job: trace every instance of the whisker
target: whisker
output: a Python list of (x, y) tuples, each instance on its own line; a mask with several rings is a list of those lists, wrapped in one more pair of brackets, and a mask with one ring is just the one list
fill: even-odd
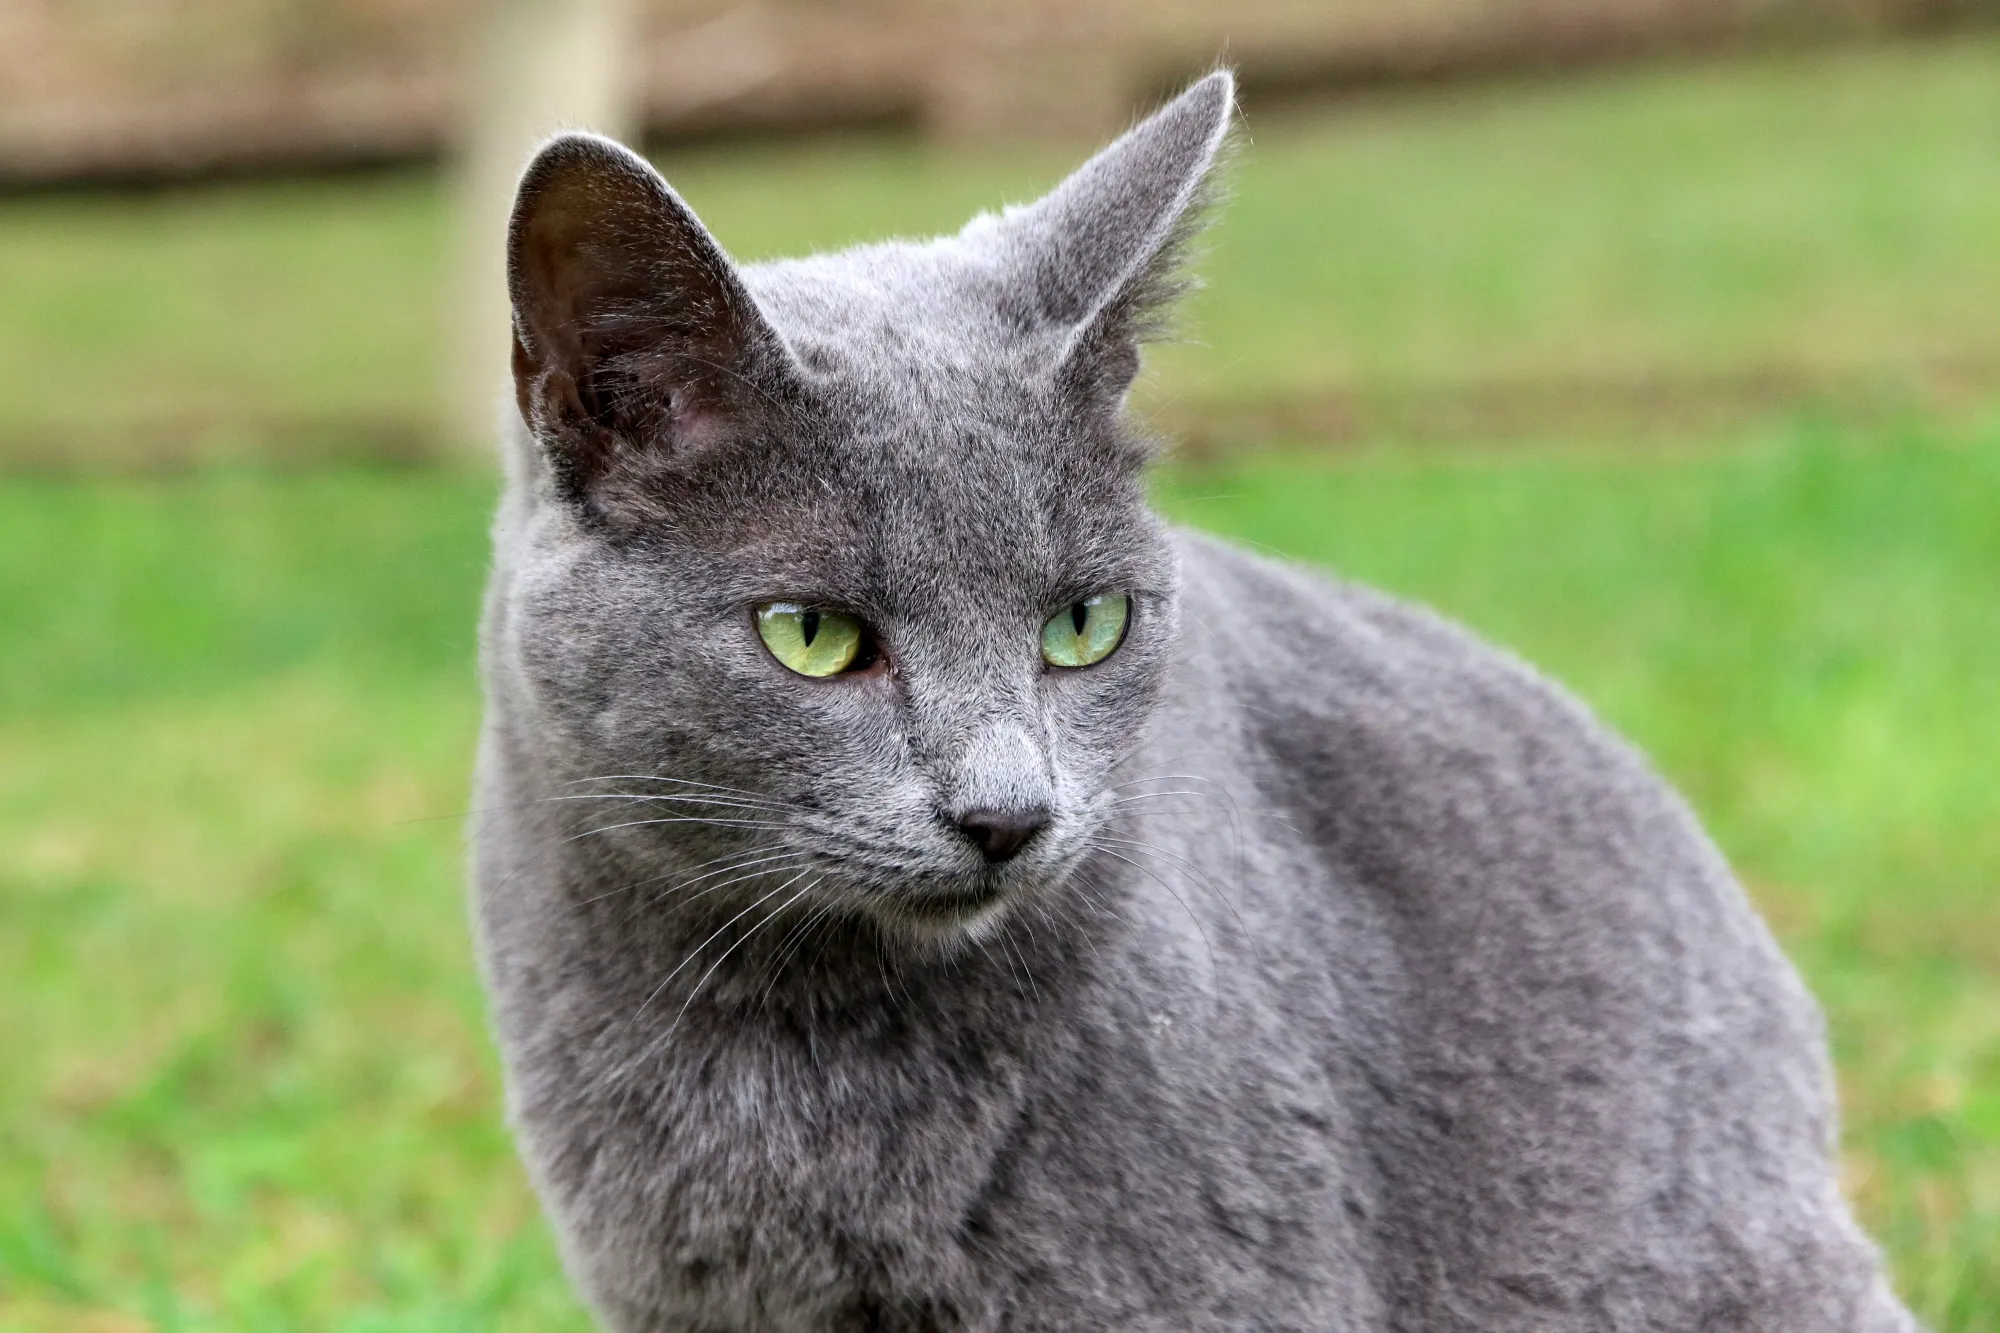
[[(1014, 974), (1017, 986), (1025, 976), (1028, 989), (1038, 1007), (1041, 1003), (1039, 991), (1023, 954), (1021, 961), (1021, 971)], [(1013, 948), (1004, 929), (995, 934), (994, 939), (1006, 957), (1010, 973), (1015, 972), (1016, 952)]]
[[(729, 808), (769, 811), (775, 813), (790, 813), (792, 808), (759, 801), (752, 801), (730, 796), (706, 794), (608, 792), (604, 793), (574, 793), (538, 798), (532, 804), (549, 804), (592, 801), (603, 802), (619, 801), (628, 802), (710, 805)], [(799, 813), (811, 813), (800, 808)]]
[(685, 956), (680, 964), (676, 965), (645, 999), (628, 1022), (628, 1026), (635, 1023), (649, 1005), (680, 972), (699, 956), (700, 952), (738, 921), (770, 898), (781, 892), (809, 872), (808, 868), (773, 890), (759, 897), (719, 927)]
[(1170, 791), (1145, 793), (1118, 798), (1106, 803), (1108, 807), (1118, 807), (1150, 800), (1158, 800), (1173, 797), (1191, 797), (1204, 800), (1214, 801), (1218, 799), (1214, 793), (1210, 792), (1190, 790), (1168, 790)]
[[(705, 872), (673, 883), (664, 893), (677, 893), (715, 875), (745, 870), (752, 866), (804, 856), (803, 852), (788, 850), (773, 853), (764, 848), (753, 848), (745, 851), (728, 854), (700, 863), (695, 869)], [(595, 895), (575, 905), (582, 907), (631, 890), (661, 883), (672, 878), (672, 874), (662, 874)]]
[[(1230, 813), (1233, 833), (1241, 840), (1241, 808), (1232, 791), (1224, 784), (1202, 775), (1177, 773), (1153, 775), (1107, 786), (1103, 790), (1107, 792), (1119, 790), (1151, 782), (1178, 781), (1204, 784), (1213, 790), (1207, 791), (1178, 790), (1166, 792), (1141, 793), (1109, 802), (1113, 806), (1172, 796), (1187, 796), (1215, 800), (1225, 805)], [(1266, 811), (1254, 811), (1252, 815), (1292, 827), (1282, 819)]]
[(1191, 773), (1162, 773), (1129, 779), (1115, 784), (1108, 784), (1102, 789), (1108, 791), (1117, 790), (1150, 782), (1177, 781), (1206, 783), (1212, 786), (1222, 787), (1217, 781), (1204, 775)]
[[(707, 981), (731, 954), (812, 891), (814, 885), (809, 883), (777, 908), (753, 925), (751, 929), (724, 950), (696, 982), (673, 1022), (658, 1042), (670, 1041), (688, 1010)], [(789, 887), (811, 871), (802, 871), (756, 903), (752, 904), (752, 908)]]
[(1182, 907), (1202, 939), (1209, 959), (1212, 978), (1220, 974), (1212, 944), (1200, 920), (1181, 896), (1160, 876), (1148, 867), (1135, 860), (1107, 847), (1098, 847), (1103, 854), (1125, 863), (1151, 878), (1169, 893)]
[[(886, 951), (878, 947), (873, 951), (879, 977), (885, 991), (892, 999), (896, 998), (897, 990), (889, 975), (885, 962)], [(903, 996), (904, 1003), (908, 1003), (908, 996)]]
[(1093, 934), (1088, 927), (1073, 915), (1057, 916), (1056, 907), (1061, 907), (1065, 913), (1072, 913), (1077, 903), (1066, 899), (1059, 899), (1052, 902), (1038, 902), (1033, 905), (1033, 911), (1059, 935), (1071, 929), (1080, 935), (1093, 956), (1101, 960), (1102, 956)]
[[(1122, 788), (1149, 782), (1173, 781), (1200, 784), (1213, 789), (1208, 798), (1223, 803), (1229, 816), (1233, 849), (1234, 879), (1240, 892), (1244, 879), (1246, 848), (1243, 826), (1243, 812), (1234, 794), (1227, 785), (1206, 776), (1197, 774), (1159, 774), (1118, 784)], [(1297, 833), (1296, 826), (1266, 810), (1251, 811), (1252, 817), (1269, 820)], [(1138, 802), (1164, 793), (1141, 793), (1126, 799)]]
[[(761, 865), (744, 873), (735, 874), (707, 886), (683, 901), (673, 904), (672, 911), (676, 913), (684, 911), (700, 898), (738, 884), (784, 873), (797, 867), (810, 868), (811, 857), (803, 852), (788, 857), (774, 859), (774, 863)], [(675, 886), (666, 893), (678, 892), (681, 886)]]
[[(648, 782), (665, 783), (725, 795), (737, 796), (759, 800), (769, 799), (765, 794), (742, 788), (658, 775), (640, 774), (608, 774), (577, 779), (559, 784), (565, 786), (575, 786), (597, 782)], [(778, 802), (787, 806), (791, 803)]]
[(1179, 865), (1186, 874), (1195, 877), (1200, 886), (1212, 893), (1229, 911), (1246, 942), (1255, 955), (1255, 939), (1230, 896), (1203, 870), (1190, 858), (1143, 840), (1100, 834), (1097, 839), (1101, 843), (1110, 843), (1168, 858)]
[(542, 805), (586, 801), (671, 802), (721, 806), (781, 813), (814, 814), (819, 812), (807, 807), (724, 792), (719, 794), (706, 792), (695, 794), (620, 792), (570, 793), (474, 807), (450, 814), (421, 817), (400, 821), (398, 826), (505, 812), (518, 812)]
[(792, 826), (782, 822), (734, 819), (689, 815), (626, 821), (589, 828), (564, 839), (567, 843), (579, 841), (587, 837), (627, 828), (689, 823), (718, 827), (733, 827), (782, 830)]
[(847, 895), (839, 894), (822, 901), (788, 932), (767, 970), (767, 980), (757, 999), (757, 1008), (763, 1012), (780, 977), (811, 935), (814, 926), (830, 923), (836, 907), (845, 906)]

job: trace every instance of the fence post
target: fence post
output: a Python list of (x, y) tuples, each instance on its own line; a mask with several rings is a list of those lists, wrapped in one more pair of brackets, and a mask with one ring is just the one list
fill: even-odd
[(504, 235), (514, 184), (536, 142), (560, 128), (586, 128), (625, 138), (636, 130), (633, 72), (627, 66), (635, 25), (632, 0), (482, 0), (470, 46), (455, 173), (458, 256), (446, 324), (452, 344), (443, 424), (450, 448), (460, 458), (489, 463), (494, 456), (494, 430), (512, 401), (508, 385), (509, 307), (504, 284)]

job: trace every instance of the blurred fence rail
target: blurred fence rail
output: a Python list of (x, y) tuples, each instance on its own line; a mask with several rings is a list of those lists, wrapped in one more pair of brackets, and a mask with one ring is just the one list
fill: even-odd
[[(1100, 135), (1176, 80), (1222, 58), (1239, 65), (1250, 88), (1369, 82), (1466, 71), (1576, 64), (1674, 49), (1925, 29), (2000, 20), (2000, 0), (1237, 0), (1226, 6), (1197, 0), (639, 0), (640, 37), (630, 55), (641, 129), (653, 139), (761, 128), (901, 121), (947, 136)], [(470, 91), (475, 0), (11, 0), (0, 12), (0, 185), (159, 179), (436, 158), (452, 148)]]

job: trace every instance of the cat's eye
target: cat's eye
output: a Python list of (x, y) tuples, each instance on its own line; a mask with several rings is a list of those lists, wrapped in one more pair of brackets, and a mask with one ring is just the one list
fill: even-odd
[(1070, 668), (1090, 666), (1105, 659), (1118, 648), (1124, 637), (1130, 616), (1130, 600), (1125, 594), (1103, 593), (1073, 603), (1051, 616), (1042, 629), (1041, 642), (1043, 658), (1052, 666)]
[(808, 677), (828, 677), (867, 665), (867, 629), (859, 619), (843, 612), (786, 602), (770, 602), (757, 607), (755, 614), (759, 635), (774, 657), (789, 670)]

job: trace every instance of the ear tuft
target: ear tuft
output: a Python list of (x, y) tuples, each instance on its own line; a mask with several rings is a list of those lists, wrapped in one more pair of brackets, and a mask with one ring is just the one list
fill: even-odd
[(651, 165), (610, 139), (573, 132), (555, 137), (533, 158), (519, 186), (508, 235), (508, 278), (514, 313), (514, 368), (517, 402), (550, 461), (559, 489), (580, 496), (620, 458), (683, 462), (769, 399), (783, 373), (785, 354), (718, 244)]
[(1043, 199), (1006, 217), (1002, 223), (1030, 294), (1030, 318), (1066, 331), (1061, 374), (1074, 393), (1120, 398), (1138, 369), (1138, 345), (1161, 334), (1168, 307), (1189, 285), (1180, 274), (1189, 243), (1199, 232), (1214, 198), (1214, 167), (1227, 141), (1234, 111), (1235, 81), (1227, 69), (1204, 77), (1095, 156)]

